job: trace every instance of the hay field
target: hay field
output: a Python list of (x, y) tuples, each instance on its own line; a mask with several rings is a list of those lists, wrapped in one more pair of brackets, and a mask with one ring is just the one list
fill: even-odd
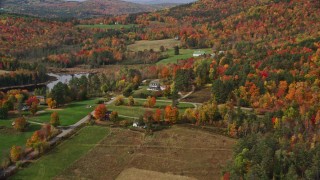
[(164, 173), (164, 177), (167, 175), (175, 175), (192, 178), (201, 179), (220, 179), (221, 175), (221, 169), (232, 156), (232, 148), (236, 140), (199, 130), (194, 130), (183, 127), (174, 126), (169, 129), (157, 132), (150, 136), (144, 136), (144, 134), (125, 129), (112, 128), (109, 136), (107, 137), (98, 145), (87, 154), (81, 158), (62, 173), (55, 179), (111, 179), (122, 178), (124, 174), (132, 176), (133, 180), (137, 175), (137, 170), (127, 172), (129, 168), (135, 168), (140, 170), (155, 171), (154, 173), (148, 172), (149, 176), (157, 176), (157, 172)]

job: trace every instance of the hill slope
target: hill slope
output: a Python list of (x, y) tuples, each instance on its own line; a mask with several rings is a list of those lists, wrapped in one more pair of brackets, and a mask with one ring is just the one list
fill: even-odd
[(76, 1), (52, 0), (6, 0), (1, 4), (6, 11), (15, 13), (32, 15), (34, 16), (54, 18), (69, 18), (67, 17), (85, 18), (98, 16), (109, 15), (127, 14), (132, 13), (152, 11), (155, 9), (146, 5), (138, 4), (116, 0), (98, 0)]
[(124, 0), (124, 1), (136, 3), (145, 4), (163, 4), (172, 3), (181, 4), (190, 3), (195, 1), (197, 0), (177, 0), (173, 2), (174, 1), (168, 0)]

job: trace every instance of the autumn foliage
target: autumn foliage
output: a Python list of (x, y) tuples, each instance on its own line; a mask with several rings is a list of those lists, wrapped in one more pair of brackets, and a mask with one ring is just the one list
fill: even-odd
[(47, 103), (49, 107), (49, 108), (53, 109), (56, 108), (57, 103), (56, 102), (55, 100), (51, 98), (47, 98)]
[(50, 122), (51, 125), (56, 127), (57, 126), (61, 125), (60, 124), (60, 120), (59, 116), (57, 112), (53, 112), (50, 117), (51, 117)]
[(107, 107), (103, 104), (99, 104), (96, 108), (94, 114), (95, 118), (99, 120), (103, 120), (105, 118), (107, 110)]
[(16, 129), (18, 131), (24, 131), (27, 125), (27, 122), (25, 118), (24, 117), (20, 117), (16, 119), (15, 118), (14, 125), (14, 129)]
[(15, 162), (19, 161), (22, 157), (22, 148), (19, 146), (15, 146), (15, 145), (11, 147), (10, 153), (10, 157), (11, 161)]
[(179, 112), (177, 108), (175, 107), (169, 106), (169, 105), (165, 107), (164, 114), (165, 112), (164, 117), (165, 121), (169, 123), (176, 123), (178, 121), (179, 117)]
[(148, 96), (148, 97), (145, 103), (144, 104), (145, 107), (152, 108), (155, 106), (156, 102), (156, 98), (154, 97)]

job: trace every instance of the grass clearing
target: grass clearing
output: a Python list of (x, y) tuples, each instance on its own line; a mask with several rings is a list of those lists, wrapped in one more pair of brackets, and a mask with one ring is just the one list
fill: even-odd
[(97, 24), (93, 25), (78, 25), (78, 27), (85, 28), (92, 28), (107, 29), (129, 29), (136, 26), (135, 24), (121, 25), (123, 24), (114, 24), (110, 25), (102, 24)]
[(34, 131), (38, 130), (42, 127), (40, 125), (30, 124), (25, 132), (18, 132), (12, 128), (10, 120), (0, 120), (1, 124), (0, 125), (1, 126), (5, 124), (4, 121), (6, 121), (7, 125), (4, 125), (8, 128), (4, 128), (0, 129), (0, 163), (4, 156), (5, 156), (9, 154), (10, 148), (14, 145), (20, 146), (24, 147), (26, 143), (27, 139), (31, 137)]
[[(44, 123), (49, 122), (50, 120), (51, 113), (56, 111), (59, 115), (60, 118), (60, 122), (62, 126), (66, 126), (74, 124), (94, 110), (94, 109), (96, 105), (95, 103), (97, 99), (91, 99), (83, 101), (73, 102), (67, 105), (61, 109), (47, 109), (43, 111), (46, 111), (29, 119), (29, 120), (37, 122)], [(92, 107), (87, 107), (90, 106)]]
[(171, 49), (163, 53), (167, 53), (169, 56), (169, 57), (158, 62), (156, 63), (158, 64), (162, 64), (177, 63), (177, 61), (183, 59), (187, 59), (193, 57), (193, 53), (198, 50), (205, 51), (208, 55), (209, 53), (210, 55), (212, 50), (209, 48), (205, 49), (181, 49), (179, 50), (180, 54), (178, 55), (174, 55), (174, 51), (175, 50)]
[[(133, 167), (139, 169), (164, 173), (169, 173), (175, 175), (180, 175), (200, 179), (220, 179), (221, 175), (221, 170), (228, 160), (232, 158), (232, 149), (236, 141), (226, 137), (198, 130), (175, 126), (168, 129), (156, 132), (151, 136), (145, 136), (141, 133), (119, 128), (111, 128), (111, 134), (101, 141), (99, 145), (94, 148), (87, 154), (74, 163), (56, 178), (59, 179), (107, 179), (117, 179), (122, 171)], [(126, 174), (129, 176), (135, 176), (134, 172), (133, 174)], [(144, 180), (145, 178), (139, 176), (139, 179)], [(150, 176), (146, 179), (153, 179)]]
[(180, 41), (173, 39), (166, 39), (162, 40), (155, 40), (151, 41), (147, 40), (136, 41), (135, 43), (128, 46), (128, 50), (137, 52), (138, 51), (144, 51), (145, 49), (149, 50), (152, 49), (155, 51), (160, 51), (160, 47), (163, 46), (168, 49), (173, 49), (174, 46), (180, 45)]
[[(154, 111), (158, 108), (162, 110), (168, 105), (171, 105), (171, 101), (157, 101), (154, 108), (147, 108), (143, 107), (143, 105), (146, 100), (144, 99), (135, 99), (135, 101), (137, 104), (133, 106), (122, 105), (120, 106), (116, 106), (113, 104), (107, 106), (108, 110), (115, 111), (116, 111), (120, 114), (118, 115), (128, 116), (132, 117), (139, 118), (139, 116), (144, 115), (145, 111), (148, 110)], [(179, 111), (180, 113), (184, 113), (184, 111), (188, 108), (194, 108), (193, 104), (187, 103), (181, 103), (178, 105)], [(125, 105), (127, 103), (126, 99), (125, 101)]]
[(43, 156), (34, 163), (27, 167), (19, 171), (13, 176), (9, 179), (31, 179), (35, 180), (52, 179), (63, 171), (71, 165), (82, 156), (84, 155), (99, 143), (103, 138), (109, 134), (109, 129), (104, 127), (93, 126), (89, 126), (83, 128), (76, 134), (52, 150), (47, 154)]

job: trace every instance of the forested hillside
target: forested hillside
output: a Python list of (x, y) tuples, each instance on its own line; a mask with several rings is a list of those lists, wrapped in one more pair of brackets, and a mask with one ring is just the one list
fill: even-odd
[[(233, 0), (221, 1), (202, 0), (193, 4), (181, 6), (160, 12), (138, 16), (136, 21), (149, 27), (140, 35), (145, 39), (160, 39), (169, 37), (180, 36), (182, 47), (194, 48), (212, 47), (213, 53), (224, 52), (212, 59), (206, 57), (201, 60), (190, 59), (195, 74), (195, 83), (200, 87), (203, 83), (212, 82), (213, 102), (227, 104), (225, 111), (219, 112), (229, 130), (229, 135), (241, 138), (235, 150), (234, 160), (225, 171), (224, 175), (226, 179), (233, 178), (284, 179), (294, 179), (298, 178), (313, 179), (319, 178), (320, 156), (320, 143), (319, 120), (320, 116), (319, 93), (320, 86), (319, 81), (320, 73), (319, 55), (320, 49), (320, 1), (258, 1), (254, 0), (244, 1)], [(194, 112), (195, 115), (186, 116), (195, 118), (199, 124), (209, 124), (210, 118), (205, 109), (200, 109)], [(242, 111), (235, 106), (243, 106), (255, 108), (252, 115)], [(176, 74), (178, 68), (184, 69), (189, 68), (190, 64), (179, 66), (174, 66), (172, 74)]]
[[(106, 89), (115, 89), (130, 95), (135, 87), (139, 87), (138, 82), (143, 79), (159, 79), (166, 87), (162, 95), (174, 98), (178, 91), (189, 91), (194, 87), (198, 90), (211, 87), (211, 99), (200, 107), (193, 109), (187, 109), (183, 115), (174, 114), (172, 119), (167, 118), (169, 123), (185, 122), (200, 126), (214, 126), (227, 129), (227, 135), (240, 139), (234, 151), (234, 157), (222, 174), (227, 179), (320, 179), (320, 61), (320, 1), (316, 0), (200, 0), (196, 2), (156, 12), (74, 20), (65, 23), (42, 20), (34, 18), (18, 17), (3, 15), (0, 22), (0, 43), (1, 47), (0, 70), (16, 70), (23, 67), (24, 62), (34, 61), (43, 63), (48, 66), (62, 68), (76, 67), (80, 65), (87, 65), (91, 68), (106, 68), (112, 64), (145, 64), (145, 68), (138, 69), (139, 78), (128, 78), (120, 73), (128, 71), (127, 67), (116, 72), (117, 78), (112, 79), (113, 84), (104, 84)], [(176, 40), (181, 45), (174, 48), (174, 53), (178, 56), (179, 50), (211, 49), (211, 53), (196, 57), (178, 59), (177, 63), (162, 65), (154, 64), (169, 56), (167, 48), (161, 47), (132, 51), (127, 47), (138, 41), (163, 40), (166, 39)], [(43, 73), (43, 68), (35, 63), (34, 66), (22, 69), (38, 70)], [(168, 105), (164, 111), (168, 118), (171, 111), (178, 111)], [(0, 75), (0, 79), (15, 78), (8, 74)], [(97, 82), (97, 89), (102, 89)]]
[(22, 0), (24, 1), (16, 0), (3, 0), (2, 7), (8, 12), (14, 13), (25, 14), (42, 17), (51, 18), (84, 18), (101, 16), (110, 15), (115, 15), (131, 13), (144, 12), (152, 11), (155, 9), (146, 5), (138, 4), (127, 2), (115, 0), (98, 0), (76, 1), (52, 0)]

